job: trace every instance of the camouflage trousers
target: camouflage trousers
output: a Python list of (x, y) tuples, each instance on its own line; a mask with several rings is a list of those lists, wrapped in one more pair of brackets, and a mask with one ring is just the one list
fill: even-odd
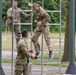
[(20, 74), (26, 75), (30, 75), (30, 66), (27, 64), (24, 65), (20, 64), (16, 64), (15, 66), (15, 70), (14, 75), (22, 75)]
[(19, 25), (14, 25), (14, 29), (16, 40), (16, 47), (18, 44), (19, 39), (20, 41), (20, 37), (16, 36), (19, 35), (17, 34), (21, 32), (20, 27)]
[[(20, 27), (19, 25), (14, 25), (14, 29), (16, 40), (16, 45), (17, 47), (18, 42), (20, 39), (21, 38), (17, 37), (17, 34), (21, 32)], [(12, 22), (9, 18), (7, 21), (6, 19), (6, 26), (8, 26), (12, 27)]]
[(44, 35), (45, 41), (47, 45), (49, 51), (52, 51), (51, 42), (50, 38), (49, 37), (50, 29), (49, 31), (49, 26), (42, 26), (44, 25), (38, 27), (38, 25), (35, 30), (34, 34), (32, 38), (32, 41), (34, 45), (36, 52), (39, 52), (40, 50), (40, 46), (38, 42), (38, 39), (42, 32)]

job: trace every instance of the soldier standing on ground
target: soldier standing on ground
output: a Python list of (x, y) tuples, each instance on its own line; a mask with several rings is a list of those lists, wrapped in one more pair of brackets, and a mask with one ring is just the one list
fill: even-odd
[(14, 30), (16, 38), (16, 45), (20, 39), (20, 38), (17, 37), (17, 34), (21, 32), (19, 24), (16, 23), (20, 23), (20, 16), (22, 15), (26, 18), (30, 16), (32, 16), (32, 14), (26, 14), (22, 11), (23, 10), (17, 7), (18, 5), (17, 0), (14, 0), (14, 11), (12, 15), (12, 7), (7, 10), (7, 14), (8, 20), (6, 22), (7, 26), (12, 26), (12, 18), (14, 18), (14, 24), (15, 22), (14, 26)]
[[(22, 33), (22, 39), (20, 39), (18, 43), (17, 54), (15, 67), (15, 71), (14, 75), (21, 75), (23, 72), (23, 75), (30, 75), (30, 69), (29, 62), (29, 58), (34, 59), (35, 59), (35, 56), (32, 56), (31, 53), (33, 53), (33, 51), (32, 50), (28, 51), (28, 47), (27, 43), (28, 33), (26, 30), (22, 30), (21, 35)], [(30, 55), (29, 53), (30, 52)]]
[(36, 18), (35, 22), (37, 25), (37, 26), (34, 33), (33, 38), (32, 36), (32, 41), (34, 45), (36, 52), (36, 56), (37, 58), (40, 53), (39, 50), (40, 52), (40, 46), (38, 42), (38, 39), (41, 33), (43, 32), (45, 40), (46, 43), (48, 48), (49, 54), (49, 59), (51, 60), (53, 57), (52, 50), (51, 43), (49, 35), (50, 31), (49, 29), (50, 29), (49, 23), (50, 19), (50, 15), (49, 17), (48, 13), (46, 13), (46, 12), (39, 4), (35, 3), (33, 4), (29, 3), (28, 6), (33, 7), (33, 8), (35, 12), (34, 17)]

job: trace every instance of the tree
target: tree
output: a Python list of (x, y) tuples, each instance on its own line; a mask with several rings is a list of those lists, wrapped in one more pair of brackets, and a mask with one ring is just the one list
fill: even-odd
[[(59, 10), (59, 0), (44, 0), (44, 9), (49, 10)], [(3, 13), (2, 12), (3, 20), (3, 29), (5, 29), (5, 22), (7, 18), (7, 14), (6, 13), (9, 7), (10, 8), (12, 5), (11, 1), (13, 0), (4, 0), (2, 5), (4, 5), (2, 7), (3, 11), (2, 9)], [(31, 8), (29, 6), (28, 8), (28, 3), (32, 0), (18, 0), (18, 7), (19, 7), (24, 10), (27, 10)], [(51, 23), (59, 23), (59, 13), (49, 13), (49, 14), (51, 17)], [(51, 26), (51, 30), (50, 28), (51, 32), (54, 31), (55, 32), (56, 31), (57, 33), (58, 29), (59, 31), (58, 26)], [(40, 0), (33, 0), (34, 3), (40, 3), (38, 4), (42, 5), (42, 1)], [(26, 22), (25, 18), (22, 17), (21, 22), (25, 23)], [(61, 29), (64, 30), (65, 26), (66, 25), (63, 25), (64, 28)], [(27, 19), (27, 23), (29, 21), (31, 21)], [(36, 26), (37, 25), (34, 25), (34, 29)], [(64, 3), (63, 8), (65, 5)], [(63, 13), (62, 15), (64, 16)], [(63, 22), (64, 24), (64, 21)]]
[[(2, 15), (3, 23), (2, 27), (3, 25), (2, 29), (4, 32), (5, 29), (5, 25), (6, 27), (5, 23), (7, 18), (7, 11), (11, 6), (12, 8), (12, 0), (5, 0), (3, 1), (2, 2)], [(28, 8), (28, 2), (30, 2), (30, 0), (18, 0), (18, 7), (19, 7), (24, 10), (26, 9), (26, 10), (31, 8)], [(25, 19), (21, 19), (22, 22), (25, 22)]]
[(66, 9), (67, 7), (66, 16), (66, 25), (65, 36), (64, 47), (64, 51), (62, 61), (69, 61), (69, 46), (70, 48), (69, 44), (69, 40), (70, 28), (70, 23), (69, 25), (70, 21), (70, 0), (68, 0), (67, 3)]

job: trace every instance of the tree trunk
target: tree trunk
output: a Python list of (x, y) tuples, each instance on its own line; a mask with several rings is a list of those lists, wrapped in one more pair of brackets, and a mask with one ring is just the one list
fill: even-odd
[(69, 44), (69, 40), (70, 36), (69, 37), (70, 31), (70, 0), (68, 0), (67, 4), (66, 8), (67, 6), (66, 17), (66, 27), (65, 36), (64, 47), (64, 51), (62, 61), (69, 61), (69, 46), (70, 48)]

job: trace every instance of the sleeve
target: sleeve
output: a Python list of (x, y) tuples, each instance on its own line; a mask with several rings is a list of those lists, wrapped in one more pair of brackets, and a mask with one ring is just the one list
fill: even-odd
[(10, 18), (11, 18), (12, 11), (13, 10), (9, 9), (7, 11), (7, 17)]
[(23, 56), (26, 56), (28, 58), (31, 56), (27, 50), (26, 46), (24, 44), (23, 46), (22, 44), (21, 49)]
[(37, 23), (36, 15), (35, 11), (33, 14), (34, 16), (33, 17), (34, 23)]
[(43, 15), (43, 18), (42, 23), (45, 24), (46, 22), (50, 22), (50, 16), (46, 13), (41, 14)]
[(25, 14), (22, 10), (23, 9), (20, 9), (21, 11), (21, 15), (25, 17), (25, 18), (30, 17), (30, 14)]

